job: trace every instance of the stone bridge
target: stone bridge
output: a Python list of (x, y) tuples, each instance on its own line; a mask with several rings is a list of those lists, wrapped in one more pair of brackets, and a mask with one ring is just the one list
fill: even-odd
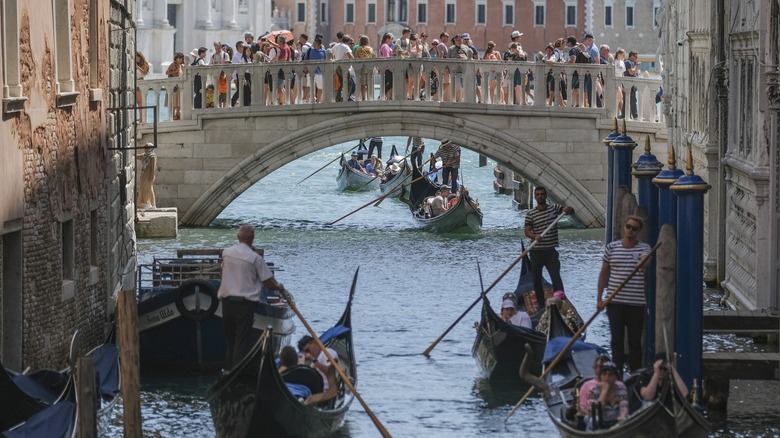
[[(395, 58), (312, 63), (283, 63), (188, 67), (183, 78), (138, 81), (146, 105), (157, 105), (160, 111), (147, 110), (139, 130), (139, 145), (151, 141), (158, 145), (158, 175), (155, 187), (158, 205), (178, 207), (181, 225), (204, 226), (213, 221), (225, 207), (248, 188), (273, 171), (305, 155), (336, 144), (374, 136), (418, 136), (431, 139), (450, 138), (454, 142), (506, 165), (533, 183), (547, 187), (551, 198), (575, 207), (577, 219), (590, 228), (605, 225), (607, 155), (601, 140), (611, 131), (616, 111), (616, 93), (619, 86), (637, 87), (637, 118), (627, 120), (628, 133), (642, 146), (649, 135), (653, 153), (664, 163), (667, 157), (666, 128), (654, 102), (661, 81), (647, 78), (615, 78), (612, 67), (595, 65), (483, 62), (448, 60), (405, 61)], [(603, 78), (603, 106), (585, 108), (583, 92), (576, 103), (570, 85), (575, 71), (581, 77)], [(196, 78), (204, 85), (215, 84), (214, 108), (196, 108), (192, 90)], [(218, 77), (223, 70), (229, 79), (234, 75), (242, 79), (228, 94), (237, 93), (237, 105), (231, 106), (231, 95), (227, 95), (225, 107), (219, 107)], [(313, 102), (314, 92), (306, 102), (302, 85), (318, 66), (324, 78), (321, 102)], [(554, 77), (555, 95), (547, 105), (546, 76)], [(559, 97), (562, 74), (567, 80), (568, 101), (564, 106)], [(384, 72), (392, 68), (392, 95), (384, 91)], [(505, 75), (508, 79), (508, 104), (504, 104), (500, 89)], [(354, 101), (347, 94), (348, 86), (337, 89), (335, 83), (355, 84)], [(510, 85), (516, 73), (529, 87)], [(180, 107), (180, 117), (173, 119), (173, 106)], [(367, 81), (365, 97), (361, 96), (361, 81)], [(293, 74), (297, 78), (295, 88), (288, 87)], [(407, 77), (411, 95), (419, 99), (407, 99)], [(261, 78), (272, 77), (268, 89)], [(635, 158), (644, 151), (642, 147), (636, 148)], [(280, 91), (286, 101), (277, 102)], [(478, 88), (476, 75), (483, 76)], [(280, 84), (281, 74), (289, 80)], [(449, 79), (448, 90), (441, 86)], [(491, 96), (491, 85), (498, 90)]]

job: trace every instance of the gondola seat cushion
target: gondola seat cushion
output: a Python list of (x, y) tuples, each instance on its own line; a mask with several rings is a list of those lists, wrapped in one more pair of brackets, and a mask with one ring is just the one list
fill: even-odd
[(310, 389), (312, 394), (322, 393), (324, 390), (324, 383), (321, 375), (314, 369), (308, 366), (299, 365), (284, 371), (281, 376), (286, 383), (297, 384), (305, 386)]

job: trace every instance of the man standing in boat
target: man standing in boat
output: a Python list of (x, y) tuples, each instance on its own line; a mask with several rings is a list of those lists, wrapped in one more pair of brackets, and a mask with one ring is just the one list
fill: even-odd
[[(630, 372), (638, 370), (642, 367), (642, 333), (645, 316), (645, 279), (644, 270), (639, 270), (625, 285), (620, 292), (607, 306), (607, 313), (611, 335), (611, 348), (614, 361), (621, 376), (627, 358)], [(626, 280), (637, 265), (651, 252), (649, 244), (638, 241), (643, 225), (643, 220), (635, 216), (629, 216), (626, 221), (622, 239), (608, 243), (604, 252), (602, 266), (598, 279), (597, 304), (599, 311), (604, 307), (604, 289), (611, 295)], [(627, 331), (628, 351), (624, 350)]]
[(536, 187), (534, 194), (536, 204), (535, 208), (527, 212), (525, 220), (524, 232), (525, 236), (537, 242), (529, 252), (535, 292), (539, 309), (543, 308), (545, 302), (542, 272), (545, 267), (552, 282), (553, 290), (563, 292), (564, 288), (560, 273), (560, 266), (559, 255), (556, 249), (558, 245), (558, 228), (556, 222), (543, 237), (542, 232), (554, 222), (561, 213), (572, 215), (574, 211), (573, 207), (547, 203), (547, 193), (545, 187)]
[(277, 282), (262, 256), (258, 254), (252, 245), (254, 240), (254, 230), (252, 226), (245, 224), (240, 226), (237, 236), (239, 243), (222, 251), (222, 269), (221, 282), (218, 295), (221, 301), (227, 351), (227, 364), (231, 369), (251, 348), (250, 336), (254, 319), (254, 311), (260, 300), (261, 287), (284, 292), (284, 286)]

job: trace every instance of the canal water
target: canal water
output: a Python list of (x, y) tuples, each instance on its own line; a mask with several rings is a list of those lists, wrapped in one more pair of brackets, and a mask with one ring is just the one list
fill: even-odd
[[(355, 269), (361, 268), (353, 308), (354, 340), (359, 367), (357, 388), (367, 404), (394, 437), (549, 436), (556, 433), (539, 398), (532, 398), (505, 424), (504, 418), (521, 394), (515, 390), (487, 389), (478, 377), (471, 351), (480, 306), (467, 315), (432, 352), (430, 360), (421, 354), (480, 294), (479, 265), (485, 287), (493, 282), (519, 254), (523, 214), (512, 209), (510, 197), (492, 193), (492, 160), (487, 167), (478, 168), (478, 155), (464, 150), (462, 162), (462, 179), (479, 202), (484, 213), (484, 230), (477, 234), (433, 234), (417, 230), (406, 206), (393, 199), (363, 210), (330, 227), (328, 223), (378, 197), (380, 192), (340, 193), (336, 190), (337, 161), (299, 185), (295, 184), (355, 144), (350, 142), (313, 153), (281, 168), (249, 189), (230, 205), (209, 228), (181, 229), (177, 239), (151, 239), (138, 241), (139, 262), (148, 263), (154, 257), (170, 257), (180, 248), (221, 248), (234, 244), (237, 225), (246, 222), (257, 227), (255, 245), (265, 247), (266, 259), (284, 268), (276, 277), (295, 295), (300, 311), (320, 333), (336, 321), (343, 309)], [(212, 437), (215, 433), (203, 394), (214, 379), (214, 375), (146, 374), (142, 376), (144, 437)], [(562, 274), (568, 295), (586, 320), (595, 310), (595, 293), (604, 230), (572, 229), (560, 230)], [(748, 384), (732, 388), (732, 412), (727, 420), (716, 420), (714, 436), (779, 436), (778, 384)], [(339, 437), (375, 437), (380, 435), (356, 399)], [(761, 349), (748, 340), (726, 337), (705, 339), (705, 348)], [(588, 330), (587, 340), (607, 347), (609, 336), (606, 315), (599, 316)], [(512, 270), (490, 294), (494, 301), (504, 293), (514, 290), (520, 271)], [(394, 142), (402, 152), (407, 138), (386, 137), (383, 159)], [(121, 414), (117, 411), (113, 433), (121, 436)], [(717, 307), (717, 292), (708, 296), (708, 305)], [(426, 151), (434, 151), (439, 143), (428, 139)], [(306, 332), (299, 324), (295, 340)], [(764, 391), (755, 396), (750, 388), (759, 388)], [(258, 436), (273, 436), (259, 431)]]

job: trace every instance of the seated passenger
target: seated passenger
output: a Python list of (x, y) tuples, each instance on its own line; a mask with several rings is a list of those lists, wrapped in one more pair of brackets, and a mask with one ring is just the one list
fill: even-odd
[(431, 204), (431, 216), (435, 217), (442, 214), (446, 212), (448, 208), (447, 198), (450, 190), (448, 186), (444, 185), (439, 188), (436, 196), (433, 200)]
[(377, 174), (382, 174), (384, 170), (384, 166), (381, 160), (381, 159), (378, 158), (376, 154), (374, 154), (370, 157), (370, 161), (374, 169), (374, 173)]
[(593, 367), (595, 377), (584, 381), (581, 385), (579, 391), (579, 412), (583, 415), (589, 415), (590, 404), (588, 399), (590, 391), (601, 382), (600, 376), (602, 364), (611, 360), (608, 355), (599, 355), (594, 362)]
[(457, 204), (458, 200), (458, 194), (450, 194), (447, 199), (448, 205), (448, 209), (453, 207), (453, 206)]
[(655, 357), (655, 361), (653, 364), (653, 370), (652, 375), (648, 378), (644, 376), (640, 381), (640, 395), (644, 401), (652, 401), (656, 399), (660, 390), (666, 382), (671, 371), (674, 381), (682, 395), (686, 397), (689, 392), (687, 387), (675, 369), (666, 362), (666, 353), (658, 353)]
[(501, 316), (502, 320), (515, 326), (528, 328), (532, 328), (532, 322), (530, 317), (526, 312), (517, 310), (513, 299), (505, 299), (502, 301)]
[(280, 352), (279, 358), (280, 360), (279, 373), (283, 373), (285, 371), (297, 366), (299, 362), (299, 358), (297, 353), (294, 347), (288, 345), (282, 348)]
[(624, 383), (618, 380), (618, 371), (614, 362), (608, 361), (601, 364), (600, 374), (600, 381), (590, 389), (587, 396), (589, 405), (589, 418), (587, 422), (587, 430), (593, 430), (611, 427), (621, 421), (625, 420), (628, 416), (628, 393)]
[(360, 161), (357, 152), (353, 152), (351, 155), (351, 159), (347, 161), (347, 165), (352, 168), (360, 172), (365, 173), (366, 173), (366, 169)]
[(400, 167), (398, 164), (394, 163), (388, 166), (384, 172), (384, 180), (390, 180), (397, 175), (400, 171)]
[[(306, 400), (304, 404), (318, 404), (336, 397), (338, 390), (336, 382), (336, 371), (326, 355), (310, 335), (304, 335), (298, 342), (299, 351), (302, 351), (306, 360), (311, 362), (311, 366), (320, 373), (323, 379), (323, 392), (313, 395)], [(338, 362), (338, 353), (334, 350), (328, 348), (328, 353)]]

